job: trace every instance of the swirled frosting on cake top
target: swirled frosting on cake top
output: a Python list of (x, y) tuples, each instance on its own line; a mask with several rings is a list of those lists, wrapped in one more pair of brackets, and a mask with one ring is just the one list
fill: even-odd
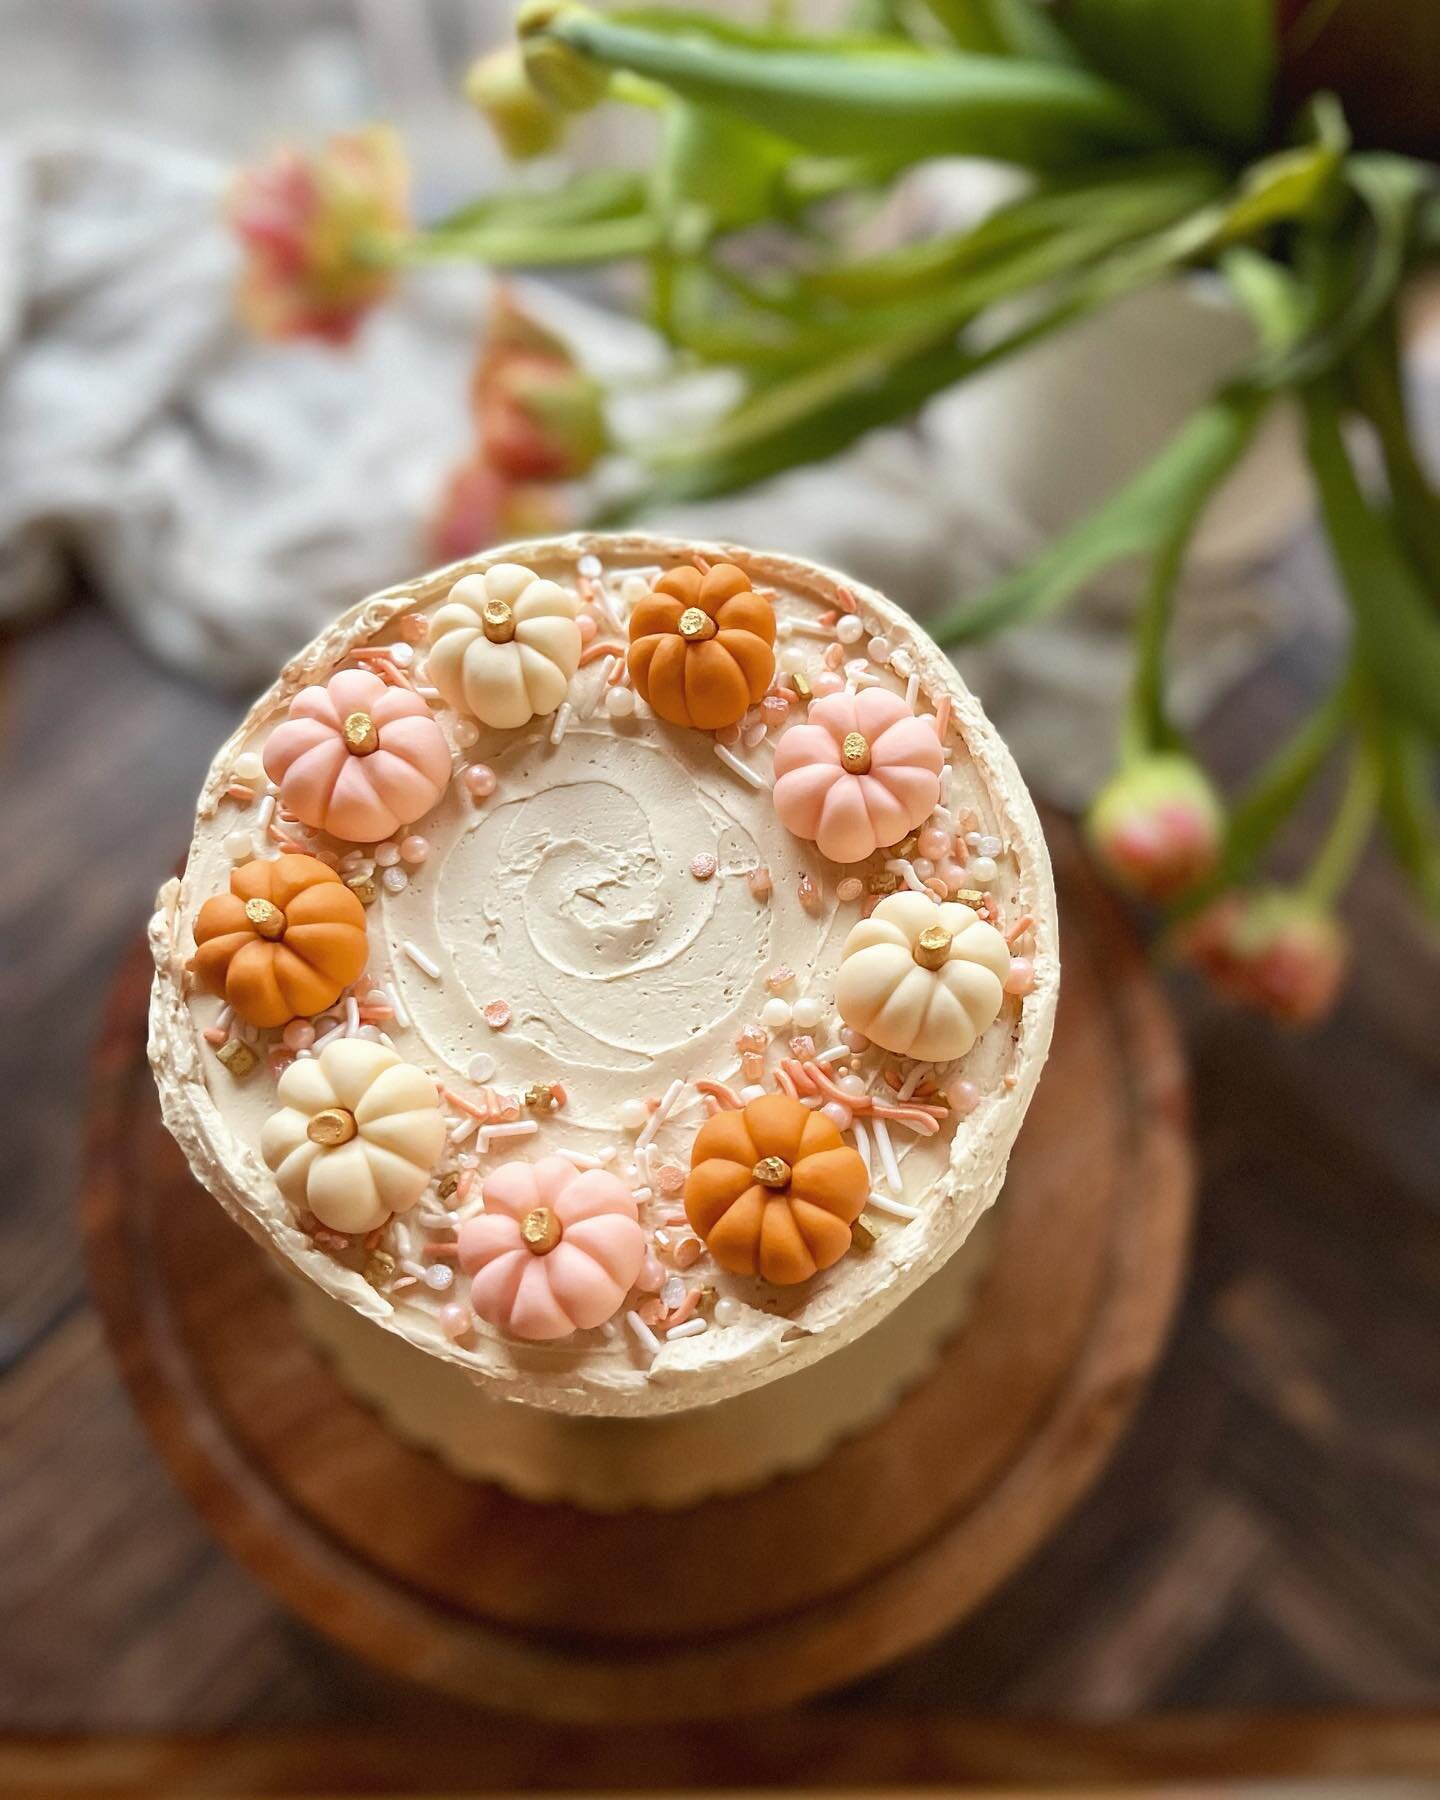
[[(792, 559), (642, 537), (580, 537), (515, 546), (367, 599), (301, 653), (220, 750), (203, 791), (185, 875), (161, 890), (151, 1048), (166, 1118), (201, 1179), (256, 1237), (329, 1292), (392, 1331), (514, 1398), (573, 1411), (631, 1415), (708, 1404), (852, 1342), (946, 1260), (995, 1196), (1049, 1042), (1059, 973), (1049, 866), (1034, 811), (1006, 751), (946, 658), (883, 597)], [(719, 706), (739, 714), (718, 728), (673, 720)], [(702, 654), (740, 646), (718, 684)]]

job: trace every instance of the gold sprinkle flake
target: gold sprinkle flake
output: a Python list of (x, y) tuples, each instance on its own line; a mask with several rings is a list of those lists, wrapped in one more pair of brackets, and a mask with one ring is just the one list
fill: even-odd
[(345, 885), (366, 907), (373, 905), (379, 896), (379, 886), (373, 874), (351, 876), (346, 878)]
[(437, 1191), (440, 1198), (449, 1199), (457, 1192), (459, 1184), (459, 1171), (451, 1170), (440, 1178)]
[(887, 895), (895, 892), (900, 884), (898, 876), (892, 871), (880, 870), (867, 877), (865, 885), (868, 892), (879, 895)]
[(802, 671), (796, 671), (791, 678), (793, 690), (802, 701), (808, 702), (813, 696), (813, 690), (807, 675)]
[(971, 889), (959, 889), (955, 897), (957, 901), (972, 907), (978, 906), (985, 900), (986, 896), (981, 890)]
[(851, 1250), (859, 1254), (868, 1254), (874, 1247), (877, 1240), (877, 1235), (862, 1215), (851, 1227)]
[(552, 1112), (559, 1108), (559, 1100), (552, 1085), (547, 1083), (535, 1083), (526, 1088), (523, 1096), (526, 1107), (533, 1110)]
[(364, 1279), (371, 1285), (378, 1288), (388, 1285), (395, 1275), (398, 1266), (395, 1258), (387, 1252), (377, 1249), (368, 1256), (364, 1266)]
[(254, 1050), (242, 1040), (232, 1038), (219, 1047), (216, 1052), (217, 1058), (233, 1078), (242, 1079), (253, 1071), (259, 1060)]

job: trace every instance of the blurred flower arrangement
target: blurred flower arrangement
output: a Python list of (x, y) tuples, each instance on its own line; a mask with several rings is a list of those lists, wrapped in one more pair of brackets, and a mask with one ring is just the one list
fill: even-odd
[[(1427, 0), (858, 0), (848, 30), (803, 37), (784, 21), (750, 29), (701, 13), (525, 0), (515, 43), (472, 68), (466, 90), (516, 160), (553, 152), (575, 114), (609, 102), (655, 114), (660, 148), (645, 171), (598, 168), (483, 199), (424, 229), (408, 224), (398, 154), (387, 132), (343, 140), (309, 162), (289, 154), (238, 181), (232, 216), (248, 251), (245, 311), (261, 331), (344, 340), (402, 267), (456, 257), (503, 269), (635, 262), (646, 272), (644, 311), (682, 370), (719, 367), (739, 379), (735, 403), (696, 431), (625, 446), (626, 487), (607, 520), (661, 502), (722, 495), (841, 449), (935, 395), (1148, 284), (1193, 271), (1219, 282), (1254, 324), (1256, 351), (1135, 477), (1030, 564), (926, 622), (940, 643), (956, 645), (1055, 612), (1106, 566), (1138, 556), (1149, 566), (1118, 768), (1090, 815), (1091, 844), (1118, 883), (1167, 909), (1173, 947), (1235, 998), (1297, 1023), (1322, 1016), (1341, 984), (1347, 948), (1340, 899), (1378, 820), (1427, 911), (1440, 918), (1440, 501), (1417, 457), (1403, 402), (1398, 314), (1407, 280), (1440, 257), (1440, 11)], [(1167, 637), (1176, 584), (1197, 519), (1279, 401), (1298, 405), (1319, 509), (1353, 622), (1348, 660), (1332, 694), (1226, 806), (1167, 714)], [(502, 294), (475, 380), (476, 451), (448, 494), (436, 535), (447, 554), (567, 519), (564, 495), (606, 450), (601, 394), (566, 350)], [(875, 249), (867, 225), (908, 168), (946, 155), (986, 158), (1022, 172), (1024, 189), (977, 224)], [(1273, 839), (1343, 748), (1346, 771), (1329, 829), (1309, 873), (1285, 888), (1263, 884)], [(1351, 448), (1360, 427), (1379, 453), (1384, 491), (1362, 484)]]

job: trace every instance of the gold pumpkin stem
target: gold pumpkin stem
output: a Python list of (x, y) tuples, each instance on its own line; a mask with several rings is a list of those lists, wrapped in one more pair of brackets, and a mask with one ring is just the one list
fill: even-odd
[(286, 926), (285, 914), (270, 900), (257, 897), (246, 901), (244, 910), (247, 921), (257, 935), (271, 941), (278, 940), (284, 933)]
[(511, 641), (515, 635), (516, 627), (513, 610), (509, 603), (500, 599), (488, 599), (483, 608), (481, 616), (484, 635), (492, 643), (503, 643)]
[(521, 1241), (531, 1253), (537, 1255), (547, 1254), (557, 1246), (563, 1234), (559, 1219), (550, 1208), (542, 1206), (534, 1209), (525, 1215), (520, 1225)]
[(716, 622), (701, 607), (689, 607), (683, 611), (678, 622), (678, 631), (687, 641), (696, 642), (705, 641), (717, 634)]
[(346, 716), (343, 722), (342, 733), (347, 750), (353, 755), (368, 755), (379, 747), (379, 737), (377, 727), (369, 714), (363, 711), (356, 711)]
[(871, 751), (869, 743), (862, 733), (855, 731), (846, 734), (842, 746), (842, 762), (846, 771), (855, 774), (863, 774), (869, 771), (871, 764)]
[(766, 1188), (778, 1190), (787, 1186), (791, 1178), (791, 1167), (779, 1156), (769, 1156), (757, 1162), (752, 1168), (752, 1176), (755, 1181)]
[(915, 962), (928, 970), (937, 971), (943, 967), (948, 958), (953, 941), (953, 934), (940, 925), (931, 925), (922, 930), (915, 942), (912, 954)]
[(337, 1147), (353, 1139), (357, 1133), (357, 1126), (353, 1114), (345, 1108), (331, 1107), (316, 1112), (311, 1118), (307, 1126), (307, 1136), (309, 1140), (325, 1148)]

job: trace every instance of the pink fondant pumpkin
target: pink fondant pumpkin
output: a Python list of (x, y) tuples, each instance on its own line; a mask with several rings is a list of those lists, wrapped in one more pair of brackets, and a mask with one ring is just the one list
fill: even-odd
[(564, 1155), (550, 1155), (534, 1163), (511, 1161), (490, 1172), (483, 1184), (484, 1211), (459, 1229), (459, 1252), (462, 1269), (472, 1277), (471, 1302), (478, 1317), (525, 1340), (550, 1340), (602, 1324), (614, 1314), (638, 1276), (646, 1251), (633, 1194), (619, 1178), (604, 1170), (579, 1171)]
[(326, 683), (304, 687), (291, 702), (288, 717), (271, 734), (263, 749), (264, 770), (278, 784), (283, 804), (305, 824), (351, 843), (375, 843), (428, 812), (444, 793), (451, 774), (451, 755), (444, 736), (421, 697), (406, 687), (388, 685), (367, 670), (343, 670)]
[(939, 799), (942, 750), (933, 725), (916, 717), (902, 698), (881, 688), (829, 695), (810, 704), (806, 721), (790, 727), (778, 740), (774, 758), (774, 804), (780, 820), (794, 835), (816, 843), (821, 853), (835, 862), (854, 863), (899, 840), (929, 817)]

